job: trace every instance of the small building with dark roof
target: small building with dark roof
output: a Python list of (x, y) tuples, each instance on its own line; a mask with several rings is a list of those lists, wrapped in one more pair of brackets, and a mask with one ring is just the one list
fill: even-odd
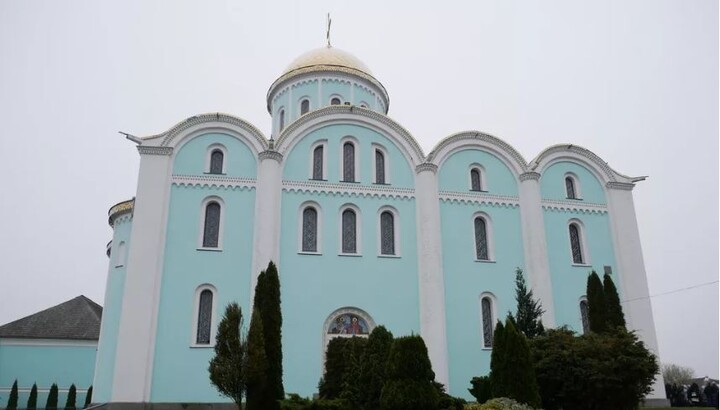
[(38, 394), (38, 407), (44, 407), (52, 383), (57, 384), (59, 389), (58, 405), (63, 407), (70, 385), (75, 384), (77, 391), (77, 406), (81, 408), (93, 379), (103, 307), (82, 295), (55, 306), (0, 326), (0, 406), (5, 406), (13, 384), (17, 379), (19, 395), (18, 407), (25, 407), (33, 384), (37, 384)]

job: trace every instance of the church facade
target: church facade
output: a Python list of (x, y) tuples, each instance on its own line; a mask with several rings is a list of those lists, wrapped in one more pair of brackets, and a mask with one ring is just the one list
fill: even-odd
[[(207, 371), (217, 325), (228, 303), (238, 301), (248, 324), (256, 276), (273, 260), (279, 267), (282, 294), (284, 390), (308, 396), (317, 391), (326, 343), (333, 337), (366, 336), (374, 326), (384, 325), (397, 336), (413, 333), (424, 336), (437, 380), (447, 385), (452, 395), (467, 397), (470, 378), (489, 373), (493, 323), (515, 309), (514, 284), (516, 268), (522, 269), (528, 283), (543, 304), (545, 327), (566, 325), (580, 333), (586, 324), (585, 285), (590, 270), (611, 273), (620, 293), (628, 324), (656, 354), (657, 344), (632, 194), (637, 179), (622, 175), (589, 150), (568, 144), (551, 146), (528, 162), (509, 143), (478, 131), (461, 132), (443, 139), (426, 155), (409, 132), (388, 117), (389, 97), (385, 88), (358, 58), (330, 46), (308, 52), (296, 59), (270, 87), (266, 99), (273, 126), (270, 139), (243, 119), (220, 113), (197, 115), (181, 122), (162, 134), (135, 139), (141, 158), (136, 198), (111, 207), (108, 219), (115, 233), (108, 247), (110, 263), (95, 371), (93, 402), (137, 402), (174, 403), (227, 401), (210, 384)], [(651, 398), (664, 398), (661, 377)]]

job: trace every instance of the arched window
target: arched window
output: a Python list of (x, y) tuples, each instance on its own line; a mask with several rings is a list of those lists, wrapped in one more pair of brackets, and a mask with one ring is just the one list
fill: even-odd
[(492, 348), (493, 342), (493, 316), (494, 318), (493, 310), (492, 301), (490, 297), (486, 296), (481, 298), (481, 311), (482, 321), (483, 343), (483, 348)]
[(319, 180), (323, 180), (323, 167), (324, 145), (318, 145), (313, 151), (313, 160), (312, 175), (312, 179)]
[(580, 264), (585, 264), (581, 240), (581, 235), (579, 226), (575, 223), (571, 223), (569, 226), (569, 233), (573, 263)]
[(213, 300), (213, 292), (209, 289), (205, 289), (200, 292), (197, 313), (197, 329), (195, 343), (198, 344), (210, 344), (211, 339)]
[(341, 221), (342, 226), (341, 231), (342, 238), (341, 239), (341, 252), (344, 253), (353, 254), (357, 253), (357, 217), (355, 211), (351, 209), (346, 209), (342, 212)]
[(379, 149), (375, 149), (375, 183), (380, 184), (385, 184), (385, 154)]
[(581, 300), (579, 305), (581, 316), (582, 325), (583, 331), (585, 334), (589, 332), (589, 309), (588, 304), (586, 300)]
[(224, 156), (223, 151), (219, 149), (216, 149), (211, 152), (210, 161), (209, 174), (223, 174), (223, 168)]
[(284, 128), (285, 124), (285, 113), (284, 109), (279, 111), (279, 129), (280, 133)]
[(472, 168), (470, 172), (471, 186), (471, 190), (474, 191), (482, 191), (481, 176), (481, 171), (477, 168)]
[(383, 211), (380, 216), (380, 229), (381, 251), (381, 255), (396, 255), (395, 244), (395, 235), (394, 216), (392, 212), (388, 211)]
[(566, 177), (565, 178), (565, 183), (567, 198), (570, 199), (576, 199), (577, 197), (576, 195), (575, 182), (573, 178), (569, 176), (568, 176)]
[(303, 210), (302, 221), (302, 251), (307, 252), (317, 252), (318, 250), (317, 244), (318, 224), (318, 214), (316, 208), (309, 206)]
[(205, 214), (203, 236), (203, 247), (208, 248), (217, 248), (219, 245), (219, 241), (221, 209), (220, 203), (213, 201), (207, 203), (205, 210)]
[(489, 260), (488, 232), (486, 220), (482, 217), (478, 216), (474, 220), (475, 247), (477, 260)]
[(343, 145), (343, 182), (355, 182), (355, 145), (351, 142), (345, 142)]
[(331, 105), (341, 105), (342, 102), (341, 102), (340, 98), (336, 97), (335, 97), (331, 99)]
[(300, 108), (301, 106), (300, 113), (302, 115), (303, 115), (309, 112), (310, 106), (310, 102), (308, 99), (304, 99), (301, 101)]

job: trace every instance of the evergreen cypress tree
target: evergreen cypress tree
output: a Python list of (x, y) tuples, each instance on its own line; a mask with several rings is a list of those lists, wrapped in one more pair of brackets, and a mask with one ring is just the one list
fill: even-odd
[(618, 293), (611, 277), (606, 273), (603, 279), (603, 284), (606, 308), (606, 318), (609, 327), (613, 329), (620, 327), (625, 328), (626, 324), (624, 316), (620, 302)]
[(92, 399), (93, 386), (91, 385), (88, 389), (85, 400), (83, 408), (87, 408), (91, 403)]
[(250, 326), (247, 338), (247, 351), (245, 377), (246, 379), (246, 410), (263, 410), (278, 407), (274, 398), (269, 396), (267, 377), (267, 369), (268, 365), (265, 350), (265, 345), (262, 332), (263, 328), (262, 320), (259, 311), (255, 309), (252, 315)]
[(521, 403), (525, 403), (533, 407), (539, 407), (541, 403), (539, 392), (529, 346), (526, 337), (516, 329), (512, 320), (508, 318), (505, 325), (504, 334), (505, 341), (500, 354), (504, 356), (503, 365), (501, 368), (504, 374), (499, 378), (505, 384), (502, 388), (503, 396), (496, 395), (496, 397), (506, 397), (514, 399)]
[(328, 342), (325, 358), (325, 371), (319, 385), (319, 394), (322, 399), (336, 399), (340, 397), (345, 381), (346, 370), (345, 365), (345, 360), (346, 346), (350, 339), (346, 338), (333, 338)]
[(46, 410), (55, 410), (57, 409), (58, 397), (58, 388), (57, 384), (53, 383), (51, 386), (45, 407)]
[(365, 388), (360, 382), (362, 360), (368, 341), (366, 338), (352, 337), (346, 345), (346, 368), (342, 391), (339, 397), (345, 400), (348, 406), (355, 409), (360, 407), (361, 393)]
[(380, 402), (380, 410), (436, 410), (438, 405), (439, 397), (438, 391), (433, 383), (435, 375), (432, 369), (425, 343), (420, 336), (413, 335), (395, 339), (389, 354), (386, 370), (386, 380), (381, 393)]
[(517, 310), (516, 317), (517, 329), (529, 338), (533, 338), (543, 333), (544, 329), (542, 324), (541, 317), (544, 312), (540, 302), (534, 299), (532, 290), (528, 291), (522, 269), (516, 268), (516, 294), (515, 298), (517, 303)]
[(69, 389), (67, 398), (65, 406), (65, 410), (75, 410), (76, 408), (76, 386), (72, 383)]
[(36, 383), (34, 383), (31, 389), (31, 391), (29, 395), (26, 408), (29, 410), (35, 410), (37, 407), (37, 387)]
[(218, 326), (218, 330), (214, 349), (215, 355), (211, 360), (208, 369), (212, 384), (224, 395), (230, 398), (237, 404), (238, 408), (242, 408), (241, 404), (244, 391), (244, 376), (243, 369), (245, 349), (240, 337), (240, 330), (243, 320), (241, 310), (237, 303), (230, 303), (226, 308), (224, 315)]
[(491, 355), (490, 372), (491, 398), (496, 397), (504, 397), (504, 387), (507, 382), (501, 379), (504, 375), (502, 369), (504, 366), (505, 355), (503, 354), (505, 341), (505, 327), (502, 322), (498, 321), (493, 333), (493, 343)]
[(6, 410), (13, 410), (17, 409), (18, 399), (18, 393), (17, 380), (15, 380), (12, 386), (8, 401), (6, 408)]
[(588, 303), (588, 317), (590, 330), (596, 333), (604, 333), (607, 329), (607, 322), (605, 297), (602, 283), (595, 271), (592, 271), (587, 281), (587, 286), (586, 295)]
[(367, 345), (363, 354), (360, 372), (360, 385), (364, 387), (360, 390), (360, 404), (361, 408), (368, 410), (376, 409), (380, 408), (379, 399), (385, 379), (385, 369), (388, 357), (393, 341), (393, 334), (381, 325), (374, 328), (369, 336)]
[(259, 309), (263, 325), (263, 335), (265, 343), (265, 352), (268, 364), (267, 368), (268, 388), (272, 397), (279, 401), (285, 397), (282, 379), (283, 374), (282, 363), (282, 351), (281, 334), (282, 320), (279, 274), (275, 265), (271, 260), (266, 270), (259, 275), (255, 291), (254, 308)]

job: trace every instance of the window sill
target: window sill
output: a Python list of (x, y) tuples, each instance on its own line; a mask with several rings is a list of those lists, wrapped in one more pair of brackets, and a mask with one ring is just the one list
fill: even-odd
[(470, 192), (481, 193), (487, 193), (490, 191), (486, 190), (475, 190), (471, 189)]
[(482, 347), (481, 350), (486, 351), (492, 351), (492, 347)]
[(572, 263), (572, 266), (577, 267), (592, 267), (592, 265), (591, 264), (581, 263)]
[(329, 180), (325, 179), (309, 178), (310, 181), (317, 181), (322, 182), (326, 182)]
[(492, 260), (488, 259), (486, 260), (480, 259), (476, 259), (473, 261), (480, 263), (496, 263), (496, 260)]
[(363, 255), (359, 253), (339, 253), (338, 256), (349, 257), (360, 257)]
[(215, 345), (213, 344), (192, 344), (188, 347), (195, 349), (196, 348), (214, 348)]
[(120, 268), (124, 267), (124, 264), (121, 264), (113, 266), (116, 268)]
[(341, 180), (338, 182), (343, 183), (351, 183), (360, 184), (360, 181), (351, 181)]
[(373, 185), (385, 186), (389, 186), (392, 184), (388, 183), (382, 183), (374, 182)]
[(579, 201), (583, 201), (583, 199), (581, 198), (573, 198), (567, 197), (566, 200)]
[(298, 251), (297, 253), (300, 255), (306, 255), (317, 256), (321, 256), (322, 254), (321, 252), (303, 251)]
[(222, 248), (200, 247), (195, 250), (200, 251), (218, 252), (222, 252)]
[(226, 176), (227, 174), (223, 172), (224, 173), (217, 173), (205, 172), (202, 174), (207, 175), (211, 175)]
[(400, 259), (401, 257), (400, 255), (386, 254), (380, 254), (376, 256), (379, 258), (383, 258), (396, 259)]

